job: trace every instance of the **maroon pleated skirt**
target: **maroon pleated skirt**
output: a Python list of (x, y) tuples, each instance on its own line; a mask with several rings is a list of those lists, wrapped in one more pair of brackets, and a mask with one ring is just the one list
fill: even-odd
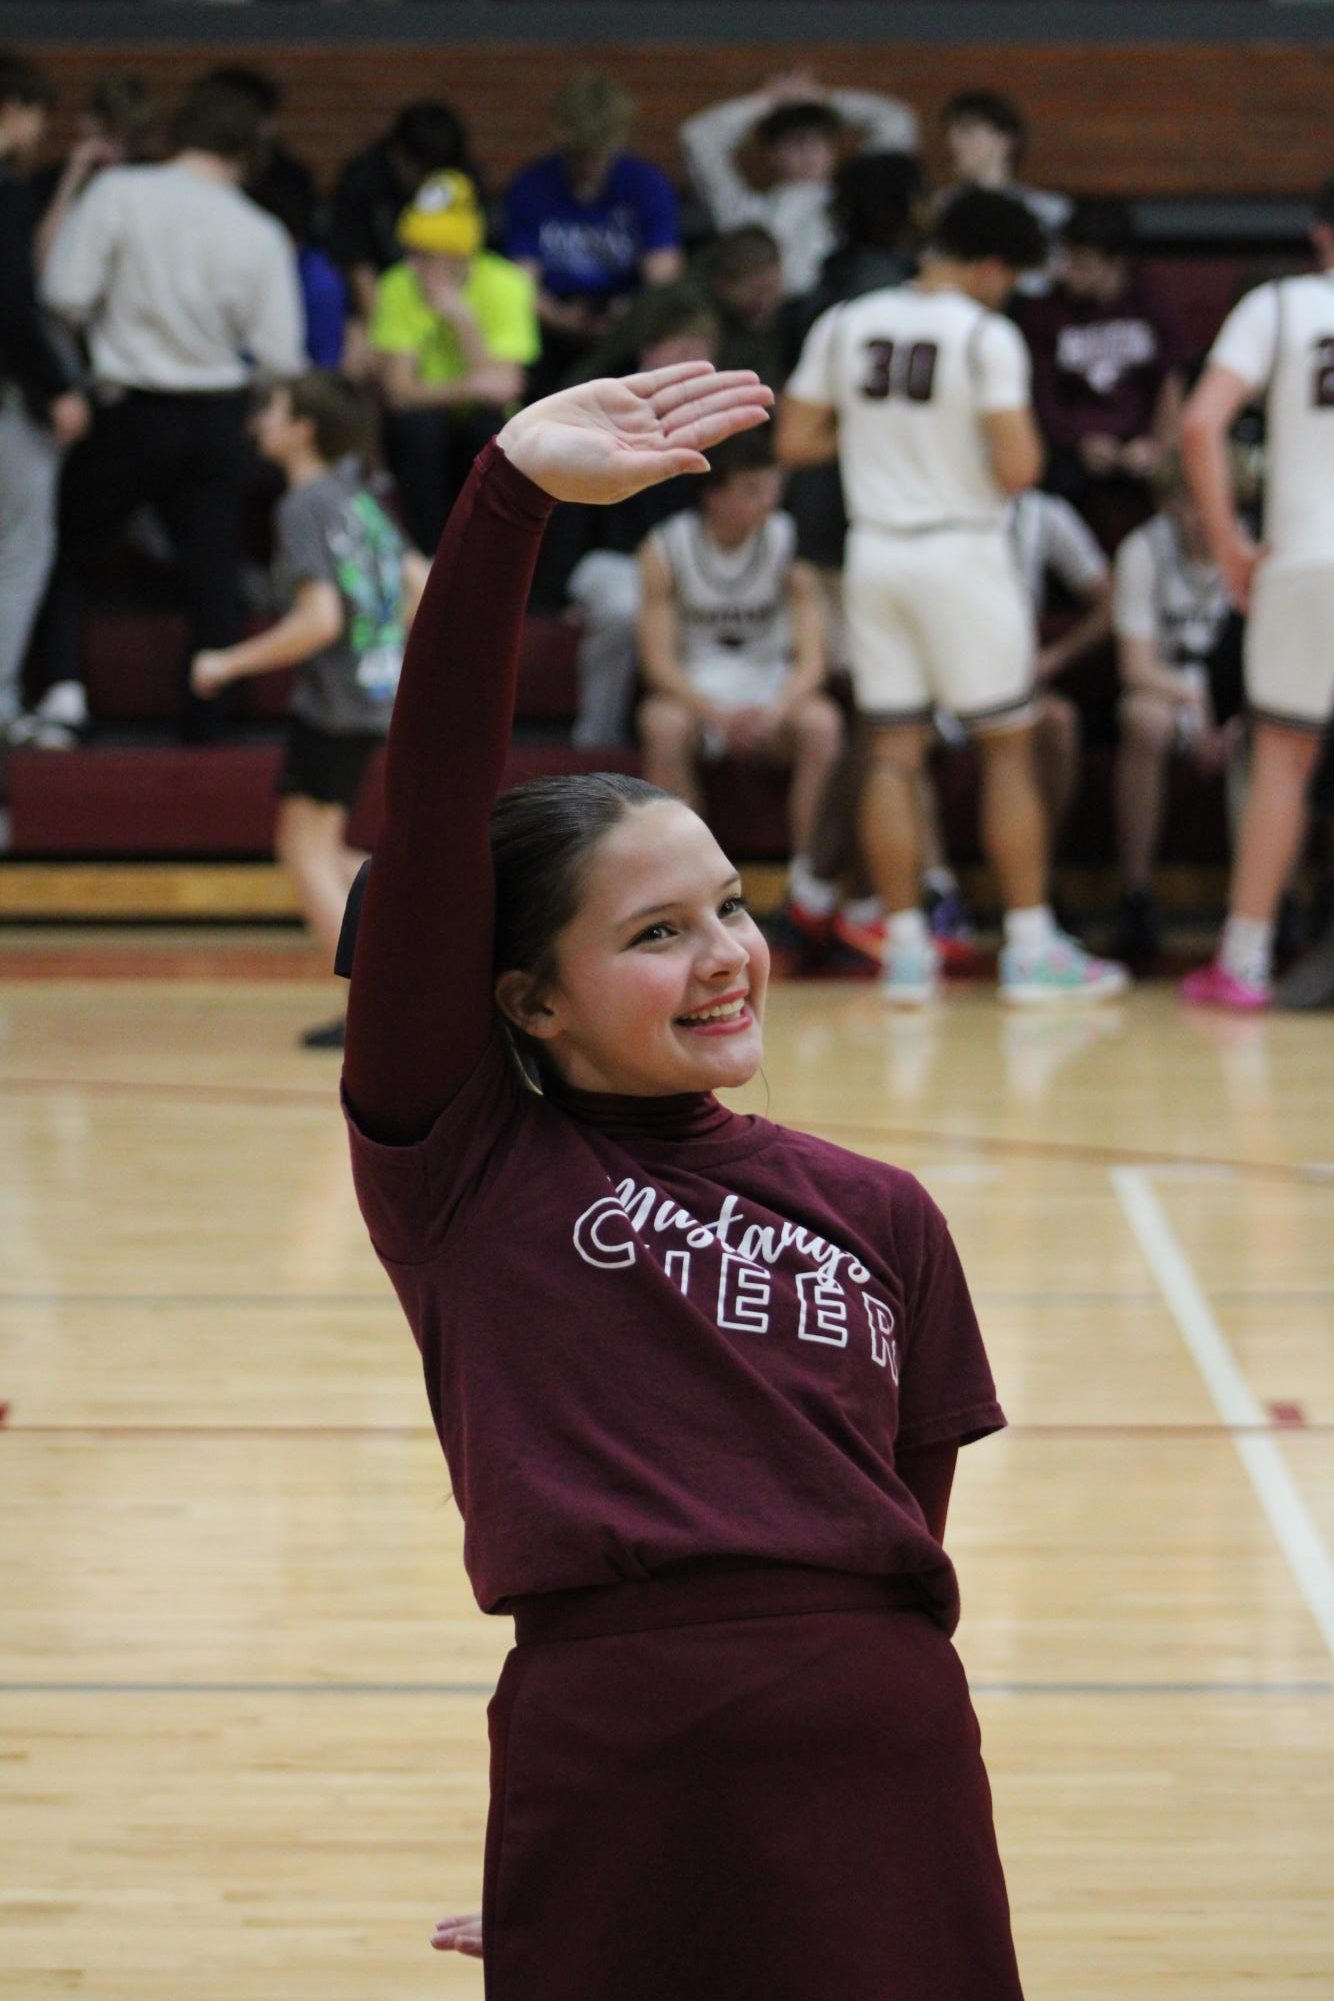
[(484, 1881), (485, 1991), (489, 2001), (1020, 2001), (1021, 1994), (978, 1726), (951, 1642), (895, 1581), (768, 1566), (723, 1569), (523, 1601), (516, 1609), (516, 1639), (490, 1707), (491, 1789)]

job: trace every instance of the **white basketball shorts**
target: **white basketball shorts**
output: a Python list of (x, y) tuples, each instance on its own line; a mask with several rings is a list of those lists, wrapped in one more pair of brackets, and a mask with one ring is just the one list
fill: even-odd
[(1034, 614), (1004, 528), (952, 527), (904, 535), (858, 525), (848, 535), (844, 577), (844, 602), (849, 660), (859, 709), (869, 720), (890, 723), (929, 720), (936, 706), (953, 711), (971, 732), (1020, 726), (1033, 720), (1036, 649)]
[(1281, 558), (1268, 558), (1257, 569), (1244, 645), (1244, 676), (1248, 707), (1259, 719), (1314, 732), (1321, 731), (1334, 713), (1334, 565), (1285, 565)]

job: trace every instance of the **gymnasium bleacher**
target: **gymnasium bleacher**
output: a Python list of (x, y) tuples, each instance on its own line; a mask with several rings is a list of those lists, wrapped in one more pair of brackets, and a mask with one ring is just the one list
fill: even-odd
[[(1049, 45), (1005, 34), (1031, 8), (953, 9), (995, 20), (992, 37), (961, 48), (933, 40), (893, 43), (829, 39), (790, 50), (825, 76), (896, 90), (921, 112), (927, 168), (940, 170), (937, 109), (960, 84), (986, 79), (1022, 101), (1036, 136), (1028, 171), (1039, 184), (1131, 198), (1151, 269), (1199, 352), (1240, 290), (1260, 272), (1301, 262), (1302, 192), (1326, 170), (1317, 106), (1331, 74), (1329, 52), (1300, 42), (1118, 41), (1094, 49), (1060, 44), (1057, 6)], [(94, 739), (73, 758), (15, 749), (7, 761), (8, 861), (233, 861), (271, 854), (272, 787), (290, 676), (272, 673), (243, 685), (237, 741), (219, 749), (184, 750), (169, 741), (186, 626), (177, 609), (151, 599), (95, 604), (84, 627), (84, 665)], [(263, 65), (287, 91), (283, 135), (328, 184), (337, 163), (376, 132), (404, 97), (437, 87), (465, 112), (483, 167), (497, 188), (534, 146), (550, 89), (552, 48), (531, 32), (540, 7), (515, 10), (525, 29), (498, 63), (495, 40), (471, 39), (468, 8), (249, 6), (225, 9), (235, 31), (227, 57)], [(625, 7), (623, 36), (580, 45), (579, 56), (627, 83), (639, 103), (639, 149), (681, 177), (675, 134), (682, 116), (702, 102), (748, 86), (775, 58), (775, 46), (683, 38), (647, 46), (631, 39), (636, 9)], [(68, 138), (68, 117), (99, 70), (132, 63), (168, 96), (219, 56), (219, 8), (160, 5), (137, 10), (135, 42), (114, 38), (121, 9), (103, 10), (103, 31), (62, 39), (58, 4), (23, 31), (61, 91), (54, 145)], [(606, 766), (609, 752), (579, 753), (564, 740), (574, 705), (574, 625), (542, 613), (528, 621), (512, 773)], [(723, 765), (712, 774), (711, 799), (723, 843), (744, 860), (777, 859), (784, 851), (782, 782), (750, 767)], [(1226, 837), (1220, 784), (1177, 770), (1163, 859), (1221, 880)], [(1113, 859), (1108, 748), (1095, 744), (1065, 851), (1070, 864), (1107, 871)], [(951, 844), (964, 859), (977, 855), (971, 758), (960, 751), (946, 757), (941, 789)], [(378, 767), (359, 809), (355, 837), (373, 840), (378, 800)], [(448, 31), (426, 46), (412, 24), (429, 14)], [(778, 5), (768, 19), (782, 40), (799, 10)], [(1145, 9), (1113, 10), (1141, 31)], [(856, 26), (868, 13), (856, 6), (834, 11)], [(579, 7), (562, 10), (566, 34)]]

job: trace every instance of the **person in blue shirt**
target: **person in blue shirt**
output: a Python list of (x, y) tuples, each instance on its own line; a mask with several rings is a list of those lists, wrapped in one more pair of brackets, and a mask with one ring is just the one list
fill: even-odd
[(642, 286), (667, 283), (681, 275), (683, 264), (676, 196), (664, 173), (625, 151), (633, 112), (632, 100), (618, 84), (594, 71), (577, 72), (557, 94), (551, 122), (558, 149), (521, 171), (505, 197), (504, 255), (528, 269), (536, 280), (544, 356), (530, 382), (530, 396), (552, 387), (604, 333), (622, 302)]

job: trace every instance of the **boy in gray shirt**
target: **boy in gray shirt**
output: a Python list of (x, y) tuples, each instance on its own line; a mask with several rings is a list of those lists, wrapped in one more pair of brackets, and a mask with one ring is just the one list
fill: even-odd
[[(279, 777), (275, 853), (294, 879), (304, 915), (331, 969), (348, 893), (364, 855), (347, 844), (347, 829), (369, 760), (387, 733), (406, 634), (428, 571), (363, 483), (358, 456), (367, 431), (368, 408), (356, 386), (333, 372), (312, 371), (271, 391), (256, 424), (261, 452), (282, 468), (289, 487), (275, 515), (279, 566), (293, 599), (291, 609), (269, 629), (234, 646), (196, 653), (191, 666), (191, 690), (209, 699), (234, 679), (297, 666), (285, 761)], [(302, 1036), (306, 1047), (340, 1047), (342, 1019)]]

